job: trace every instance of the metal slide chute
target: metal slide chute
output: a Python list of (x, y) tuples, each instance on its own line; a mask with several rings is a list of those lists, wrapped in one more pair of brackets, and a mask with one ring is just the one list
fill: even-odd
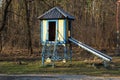
[(71, 38), (69, 38), (69, 42), (70, 41), (84, 49), (88, 51), (101, 58), (106, 61), (108, 61), (108, 62), (112, 60), (113, 59), (109, 56), (91, 47), (81, 42), (76, 40), (77, 39)]

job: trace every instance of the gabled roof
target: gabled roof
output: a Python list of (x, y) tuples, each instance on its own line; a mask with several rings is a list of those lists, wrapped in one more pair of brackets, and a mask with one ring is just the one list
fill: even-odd
[(62, 9), (58, 7), (55, 7), (51, 9), (46, 12), (37, 18), (40, 19), (64, 19), (65, 18), (74, 20), (76, 18), (74, 17), (68, 13), (66, 12)]

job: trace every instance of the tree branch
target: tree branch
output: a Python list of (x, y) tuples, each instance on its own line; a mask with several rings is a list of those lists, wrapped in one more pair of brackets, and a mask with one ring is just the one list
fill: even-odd
[(0, 32), (4, 29), (7, 19), (8, 11), (9, 5), (10, 5), (12, 0), (6, 0), (6, 3), (4, 11), (2, 23), (0, 28)]

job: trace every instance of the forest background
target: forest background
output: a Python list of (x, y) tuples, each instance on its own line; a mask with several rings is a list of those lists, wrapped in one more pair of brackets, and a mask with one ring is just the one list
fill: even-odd
[[(116, 43), (116, 42), (118, 42), (118, 45), (120, 41), (117, 41), (116, 34), (116, 1), (118, 0), (1, 0), (0, 7), (0, 53), (8, 54), (11, 53), (19, 54), (20, 53), (25, 53), (26, 55), (30, 54), (37, 53), (41, 52), (42, 48), (42, 46), (40, 43), (40, 21), (37, 17), (39, 16), (48, 10), (56, 6), (63, 8), (66, 11), (75, 17), (75, 19), (72, 24), (73, 28), (73, 37), (78, 40), (87, 44), (99, 50), (107, 51), (107, 53), (114, 53), (115, 55)], [(79, 48), (75, 46), (74, 46), (72, 47)]]

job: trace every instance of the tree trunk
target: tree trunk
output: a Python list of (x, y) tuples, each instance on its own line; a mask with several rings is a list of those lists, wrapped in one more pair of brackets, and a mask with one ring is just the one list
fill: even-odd
[(0, 54), (2, 50), (3, 45), (2, 47), (2, 31), (4, 28), (6, 24), (8, 13), (8, 9), (10, 5), (12, 0), (6, 0), (5, 7), (3, 12), (2, 23), (0, 29)]
[(32, 54), (33, 53), (32, 44), (31, 32), (30, 19), (30, 6), (32, 5), (29, 5), (29, 1), (25, 0), (25, 4), (26, 12), (26, 18), (27, 28), (28, 40), (28, 53)]

